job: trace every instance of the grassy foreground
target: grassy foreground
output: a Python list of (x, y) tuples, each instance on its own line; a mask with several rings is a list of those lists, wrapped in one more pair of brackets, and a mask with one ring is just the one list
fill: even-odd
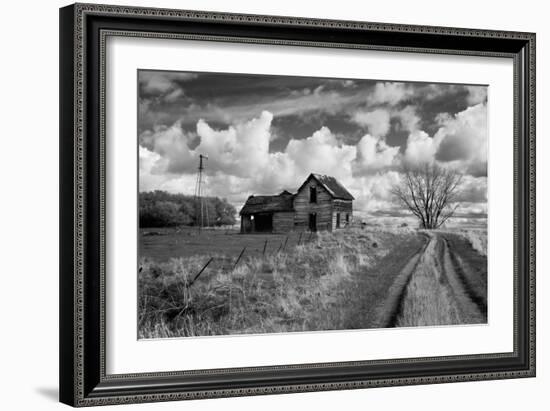
[(215, 255), (212, 263), (193, 284), (192, 280), (210, 258), (206, 256), (189, 256), (163, 262), (141, 259), (138, 281), (139, 301), (139, 338), (159, 338), (193, 336), (328, 330), (372, 327), (376, 324), (375, 311), (386, 300), (389, 289), (401, 267), (422, 245), (422, 237), (412, 230), (349, 229), (331, 233), (319, 233), (308, 243), (296, 245), (281, 252), (273, 251), (264, 255), (244, 256), (235, 267), (235, 256)]

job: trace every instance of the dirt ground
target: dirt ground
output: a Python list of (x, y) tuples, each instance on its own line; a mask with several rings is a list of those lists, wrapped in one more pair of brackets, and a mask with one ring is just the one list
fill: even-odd
[(242, 234), (236, 229), (203, 229), (199, 232), (197, 228), (184, 228), (140, 229), (140, 257), (157, 261), (167, 261), (173, 258), (182, 258), (194, 256), (209, 256), (220, 255), (237, 257), (245, 246), (247, 256), (259, 256), (272, 254), (283, 249), (288, 250), (299, 244), (304, 244), (315, 239), (316, 234), (307, 232), (302, 233), (292, 232), (288, 234)]

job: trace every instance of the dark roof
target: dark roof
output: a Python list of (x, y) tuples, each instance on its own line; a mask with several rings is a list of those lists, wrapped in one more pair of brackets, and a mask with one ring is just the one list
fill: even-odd
[[(277, 212), (294, 211), (293, 203), (294, 195), (285, 189), (279, 195), (270, 195), (250, 196), (247, 200), (240, 212), (240, 215), (246, 215), (264, 212)], [(324, 187), (329, 194), (335, 199), (354, 200), (354, 198), (334, 177), (312, 173), (301, 186), (298, 191), (300, 191), (310, 178), (314, 178), (320, 185)]]
[(298, 191), (300, 191), (310, 178), (314, 178), (320, 185), (324, 187), (331, 196), (336, 199), (350, 200), (354, 200), (354, 198), (334, 177), (330, 176), (312, 173), (305, 181), (302, 185)]
[(293, 204), (293, 199), (294, 195), (285, 190), (278, 195), (270, 196), (250, 196), (243, 207), (240, 212), (241, 215), (248, 214), (253, 214), (263, 212), (275, 212), (294, 211)]

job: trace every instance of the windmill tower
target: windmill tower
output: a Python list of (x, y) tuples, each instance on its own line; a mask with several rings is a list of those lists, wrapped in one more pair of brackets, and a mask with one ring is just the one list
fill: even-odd
[(199, 164), (194, 194), (196, 211), (196, 221), (200, 232), (202, 228), (208, 226), (209, 222), (208, 215), (208, 207), (204, 197), (203, 179), (204, 161), (208, 159), (208, 156), (200, 154), (199, 157)]

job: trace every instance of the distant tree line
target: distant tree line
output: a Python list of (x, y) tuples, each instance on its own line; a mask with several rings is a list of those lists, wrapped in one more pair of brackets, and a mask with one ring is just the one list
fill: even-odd
[[(180, 194), (173, 194), (163, 191), (158, 190), (150, 192), (139, 192), (139, 214), (140, 226), (145, 228), (152, 227), (194, 226), (197, 225), (198, 216), (199, 202), (192, 196)], [(235, 224), (236, 220), (236, 209), (225, 199), (221, 199), (217, 197), (205, 197), (204, 200), (208, 209), (208, 226), (222, 226)]]

